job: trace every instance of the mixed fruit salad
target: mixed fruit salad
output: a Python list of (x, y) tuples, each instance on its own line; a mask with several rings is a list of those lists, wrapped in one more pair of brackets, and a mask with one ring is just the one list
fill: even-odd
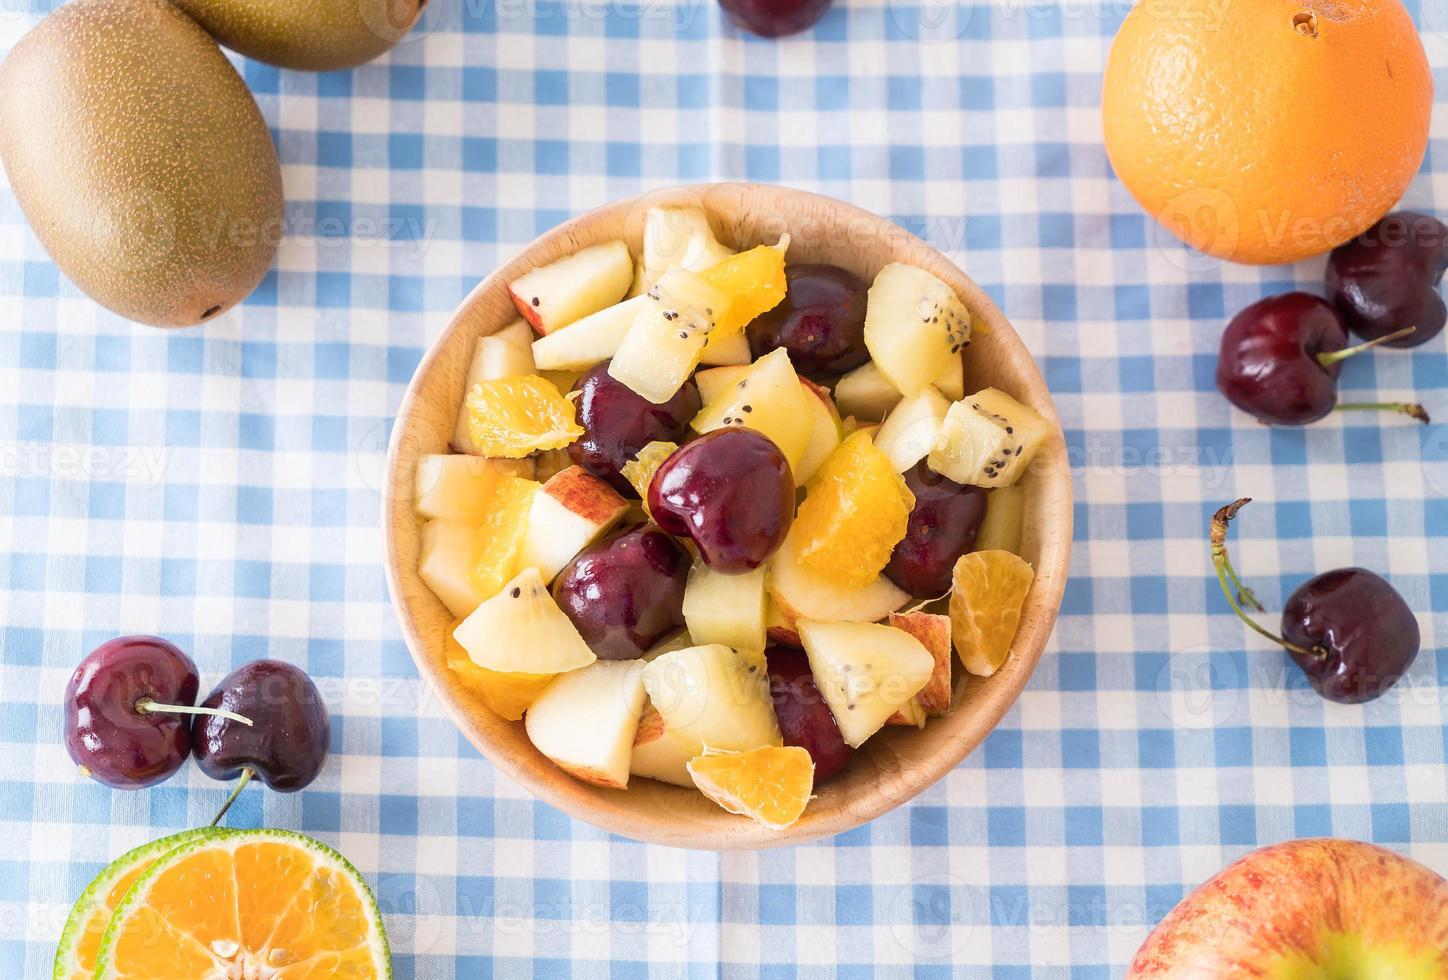
[(799, 819), (815, 785), (839, 773), (856, 749), (887, 725), (920, 725), (953, 709), (955, 654), (969, 673), (989, 676), (1007, 659), (1034, 572), (1019, 556), (1025, 474), (1052, 430), (1046, 419), (1001, 390), (964, 391), (963, 352), (971, 340), (972, 315), (949, 285), (922, 268), (887, 264), (868, 285), (851, 270), (824, 264), (787, 264), (788, 237), (736, 253), (716, 238), (702, 210), (656, 207), (648, 212), (639, 262), (622, 240), (595, 245), (529, 272), (509, 285), (521, 320), (477, 341), (449, 454), (424, 456), (417, 467), (415, 509), (423, 523), (419, 575), (457, 619), (445, 640), (451, 670), (501, 717), (521, 721), (540, 753), (581, 781), (622, 790), (634, 775), (697, 789), (725, 808), (781, 829)]

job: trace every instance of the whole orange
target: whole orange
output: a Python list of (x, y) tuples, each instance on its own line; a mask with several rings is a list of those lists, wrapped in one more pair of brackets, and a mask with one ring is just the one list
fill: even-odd
[(1432, 100), (1432, 80), (1425, 52), (1411, 18), (1399, 0), (1141, 0), (1125, 17), (1106, 64), (1102, 101), (1105, 145), (1115, 172), (1146, 211), (1188, 244), (1219, 258), (1257, 264), (1290, 262), (1326, 251), (1367, 229), (1399, 199), (1421, 163), (1426, 148)]

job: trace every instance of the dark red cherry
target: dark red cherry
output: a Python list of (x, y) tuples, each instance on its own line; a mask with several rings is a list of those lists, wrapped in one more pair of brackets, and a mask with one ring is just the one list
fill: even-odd
[(986, 510), (987, 490), (978, 487), (961, 485), (933, 471), (923, 459), (905, 473), (905, 482), (915, 497), (905, 536), (895, 547), (883, 574), (914, 597), (936, 597), (950, 591), (954, 565), (960, 556), (972, 550)]
[(828, 264), (788, 265), (786, 269), (787, 291), (785, 300), (749, 324), (748, 335), (753, 357), (761, 357), (780, 347), (786, 348), (796, 372), (808, 378), (821, 382), (840, 375), (870, 360), (864, 340), (867, 285), (848, 270)]
[(127, 636), (105, 642), (79, 663), (67, 686), (64, 702), (66, 748), (83, 774), (111, 787), (134, 790), (162, 782), (180, 767), (191, 751), (190, 718), (171, 707), (191, 708), (198, 692), (198, 674), (192, 659), (167, 640), (151, 636)]
[(1417, 619), (1402, 596), (1382, 577), (1367, 569), (1352, 567), (1322, 573), (1297, 588), (1288, 599), (1282, 615), (1282, 637), (1300, 649), (1288, 649), (1289, 655), (1304, 672), (1315, 689), (1329, 700), (1354, 704), (1378, 697), (1407, 672), (1419, 651), (1420, 633)]
[(681, 536), (687, 535), (695, 542), (703, 562), (724, 574), (739, 574), (759, 567), (773, 555), (786, 537), (795, 512), (795, 486), (789, 463), (775, 443), (753, 429), (720, 428), (688, 443), (668, 457), (655, 474), (649, 490), (649, 512), (665, 531)]
[(1417, 327), (1412, 333), (1387, 342), (1391, 346), (1404, 347), (1417, 346), (1437, 335), (1443, 328), (1448, 315), (1439, 287), (1448, 264), (1448, 226), (1431, 216), (1410, 212), (1388, 214), (1365, 233), (1333, 250), (1327, 267), (1326, 288), (1351, 331), (1364, 339), (1375, 340), (1409, 326)]
[(1262, 612), (1263, 607), (1243, 584), (1229, 558), (1225, 541), (1230, 522), (1251, 498), (1242, 498), (1216, 512), (1211, 527), (1212, 558), (1221, 586), (1231, 608), (1253, 631), (1285, 648), (1290, 658), (1302, 669), (1313, 687), (1325, 698), (1344, 703), (1359, 703), (1376, 699), (1407, 672), (1417, 655), (1421, 637), (1416, 617), (1402, 596), (1381, 576), (1362, 568), (1343, 568), (1320, 574), (1296, 589), (1289, 598), (1282, 613), (1280, 637), (1254, 621), (1242, 607), (1246, 605)]
[(202, 706), (234, 712), (252, 720), (250, 727), (223, 717), (196, 717), (192, 734), (197, 764), (209, 777), (220, 780), (234, 779), (248, 771), (260, 777), (269, 788), (282, 792), (301, 790), (316, 778), (326, 758), (330, 742), (330, 720), (322, 696), (308, 675), (299, 668), (277, 660), (258, 660), (244, 664), (225, 678), (203, 701)]
[(574, 623), (585, 642), (601, 659), (629, 659), (637, 657), (684, 626), (682, 603), (692, 557), (678, 541), (657, 527), (639, 524), (622, 529), (584, 550), (565, 567), (552, 584), (552, 592), (559, 605)]
[(1219, 389), (1232, 404), (1269, 424), (1304, 425), (1320, 419), (1336, 408), (1378, 408), (1400, 412), (1428, 421), (1421, 406), (1398, 404), (1338, 404), (1337, 380), (1342, 360), (1385, 341), (1375, 341), (1349, 348), (1347, 331), (1337, 310), (1328, 301), (1304, 292), (1293, 292), (1263, 299), (1242, 310), (1228, 323), (1222, 338), (1216, 380)]
[(839, 772), (850, 760), (854, 749), (844, 742), (832, 713), (817, 689), (806, 653), (797, 649), (775, 646), (766, 650), (771, 695), (785, 746), (801, 746), (808, 751), (815, 765), (815, 783), (824, 782)]
[(582, 375), (573, 387), (578, 423), (585, 433), (567, 447), (570, 457), (587, 471), (601, 478), (630, 499), (637, 496), (631, 485), (620, 475), (623, 465), (633, 459), (642, 448), (652, 441), (681, 442), (688, 431), (688, 424), (700, 411), (702, 401), (693, 381), (686, 381), (670, 400), (662, 404), (651, 403), (608, 374), (608, 362), (603, 362)]
[(737, 25), (746, 30), (764, 37), (778, 37), (796, 33), (806, 30), (820, 19), (830, 6), (830, 0), (720, 0), (721, 7)]

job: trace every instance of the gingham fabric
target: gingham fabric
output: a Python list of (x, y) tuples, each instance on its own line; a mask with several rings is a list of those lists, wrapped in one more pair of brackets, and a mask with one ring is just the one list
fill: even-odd
[[(316, 784), (294, 796), (248, 789), (228, 822), (300, 829), (340, 848), (377, 886), (400, 978), (867, 975), (1076, 978), (1118, 977), (1150, 926), (1194, 885), (1257, 844), (1330, 833), (1378, 841), (1448, 872), (1444, 640), (1448, 616), (1448, 428), (1373, 416), (1333, 417), (1306, 430), (1267, 429), (1229, 408), (1212, 386), (1217, 341), (1225, 319), (1253, 299), (1293, 287), (1320, 289), (1322, 261), (1265, 270), (1206, 262), (1160, 234), (1108, 172), (1096, 107), (1104, 55), (1127, 4), (1056, 1), (963, 5), (840, 0), (812, 33), (778, 43), (743, 37), (709, 0), (435, 0), (420, 29), (386, 58), (355, 71), (312, 76), (238, 60), (281, 148), (289, 233), (272, 274), (243, 306), (203, 329), (168, 332), (135, 326), (97, 308), (55, 271), (5, 188), (0, 218), (0, 978), (46, 977), (63, 915), (90, 877), (128, 846), (208, 820), (227, 792), (191, 765), (152, 791), (113, 792), (77, 777), (61, 745), (62, 691), (74, 663), (117, 633), (160, 632), (195, 655), (207, 687), (234, 665), (264, 655), (303, 664), (329, 697), (334, 755)], [(740, 177), (818, 190), (894, 218), (951, 256), (995, 297), (1040, 359), (1071, 445), (1077, 500), (1072, 575), (1053, 641), (1022, 698), (981, 748), (919, 799), (851, 833), (803, 848), (723, 855), (641, 846), (566, 817), (503, 779), (459, 736), (417, 676), (389, 607), (382, 575), (378, 490), (389, 423), (415, 365), (468, 288), (535, 234), (593, 206), (655, 186)], [(1425, 646), (1409, 679), (1365, 708), (1326, 704), (1227, 611), (1211, 572), (1204, 535), (1211, 510), (1239, 494), (1258, 497), (1236, 527), (1237, 562), (1270, 609), (1311, 573), (1354, 562), (1386, 573), (1420, 615)], [(1342, 371), (1348, 399), (1415, 396), (1448, 420), (1448, 358), (1441, 338), (1418, 350), (1357, 358)], [(1429, 210), (1448, 201), (1448, 116), (1439, 105), (1431, 150), (1407, 203)], [(1448, 96), (1448, 4), (1414, 1), (1443, 102)], [(52, 3), (33, 0), (0, 20), (7, 48)]]

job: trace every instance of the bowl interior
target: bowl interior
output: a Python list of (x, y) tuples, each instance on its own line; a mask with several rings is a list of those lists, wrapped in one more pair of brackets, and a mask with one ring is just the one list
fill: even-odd
[(392, 432), (383, 509), (389, 586), (413, 658), (470, 741), (507, 775), (540, 798), (585, 821), (630, 838), (673, 845), (714, 848), (760, 847), (799, 842), (849, 830), (910, 799), (956, 765), (986, 736), (1024, 687), (1049, 637), (1064, 589), (1072, 530), (1071, 484), (1064, 443), (1058, 430), (1024, 480), (1026, 503), (1022, 554), (1037, 571), (1010, 660), (991, 678), (967, 678), (956, 664), (955, 711), (918, 729), (888, 726), (864, 745), (841, 776), (820, 787), (801, 821), (785, 832), (772, 831), (722, 810), (696, 792), (646, 779), (634, 779), (628, 790), (607, 790), (585, 785), (564, 774), (532, 747), (521, 723), (502, 720), (456, 679), (445, 664), (444, 638), (454, 619), (416, 574), (421, 530), (410, 505), (413, 476), (419, 455), (446, 452), (463, 395), (463, 384), (475, 340), (516, 320), (506, 284), (528, 270), (602, 241), (621, 238), (639, 255), (645, 210), (656, 204), (700, 206), (708, 214), (721, 241), (740, 248), (773, 241), (784, 231), (791, 235), (788, 262), (828, 261), (849, 269), (868, 281), (889, 261), (918, 264), (952, 285), (971, 311), (977, 328), (965, 358), (966, 390), (998, 386), (1055, 423), (1054, 407), (1035, 363), (1004, 316), (974, 282), (931, 247), (899, 227), (851, 205), (809, 193), (766, 185), (718, 184), (672, 189), (601, 207), (547, 233), (489, 276), (467, 297), (416, 372), (402, 404)]

